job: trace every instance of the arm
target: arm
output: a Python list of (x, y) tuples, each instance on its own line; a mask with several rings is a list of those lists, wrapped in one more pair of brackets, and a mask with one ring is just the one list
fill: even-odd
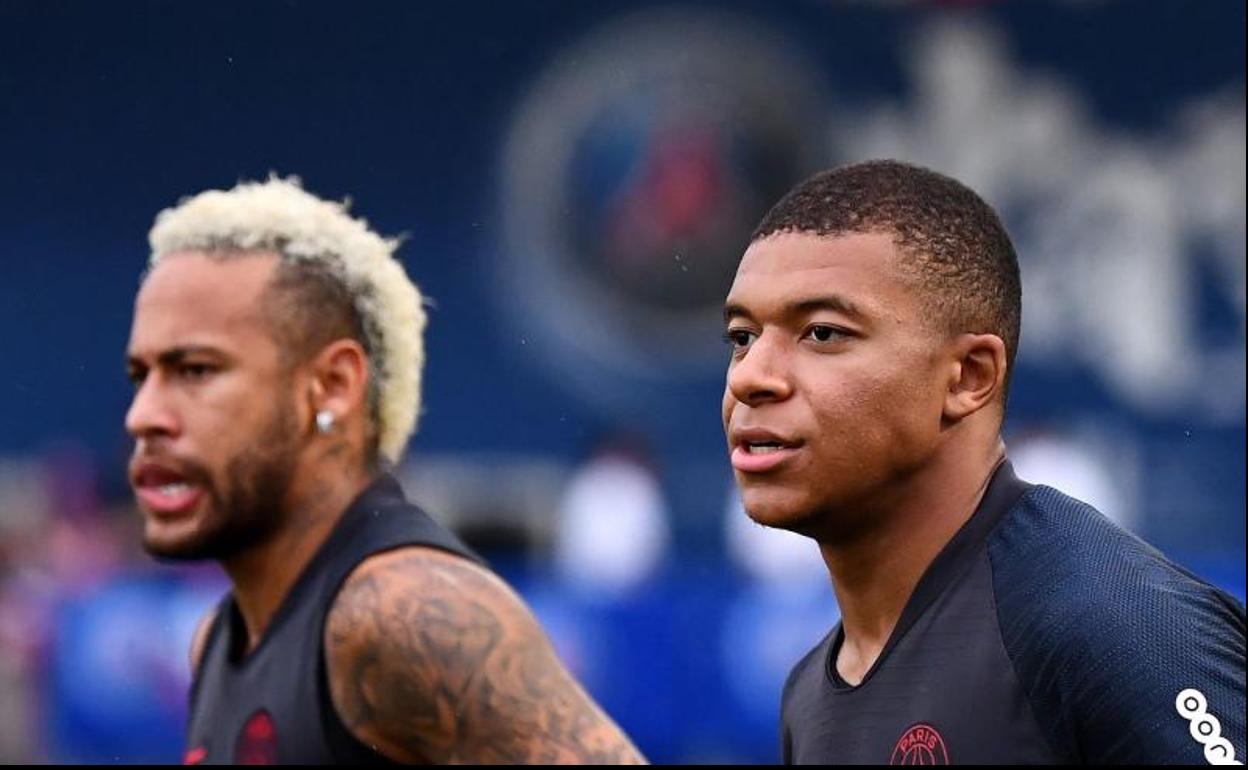
[(519, 598), (498, 577), (467, 560), (430, 548), (410, 547), (370, 557), (353, 572), (336, 599), (324, 629), (327, 666), (332, 700), (343, 723), (359, 740), (397, 761), (451, 763), (644, 763), (640, 753), (563, 668), (538, 624)]
[[(1089, 764), (1212, 764), (1245, 759), (1245, 622), (1242, 606), (1212, 590), (1179, 586), (1165, 595), (1150, 586), (1132, 587), (1133, 603), (1124, 608), (1116, 601), (1096, 600), (1062, 614), (1037, 615), (1033, 621), (1034, 644), (1019, 646), (1025, 653), (1014, 661), (1030, 694), (1033, 714), (1071, 761)], [(1178, 699), (1188, 689), (1200, 692), (1181, 710)], [(1192, 730), (1196, 721), (1204, 722), (1199, 740)]]
[(1208, 589), (1172, 595), (1145, 623), (1129, 624), (1115, 617), (1088, 619), (1103, 624), (1112, 632), (1085, 648), (1083, 674), (1070, 682), (1071, 701), (1078, 721), (1076, 732), (1085, 762), (1097, 764), (1224, 764), (1231, 760), (1245, 761), (1245, 621), (1243, 608), (1229, 597), (1220, 597)]
[[(1056, 754), (1071, 764), (1196, 764), (1245, 757), (1245, 612), (1242, 604), (1166, 559), (1160, 552), (1112, 524), (1093, 509), (1043, 486), (1033, 488), (988, 543), (1002, 641), (1039, 726)], [(1175, 706), (1181, 691), (1198, 689), (1206, 700), (1206, 711), (1219, 721), (1219, 739), (1196, 740), (1192, 733), (1193, 722)]]

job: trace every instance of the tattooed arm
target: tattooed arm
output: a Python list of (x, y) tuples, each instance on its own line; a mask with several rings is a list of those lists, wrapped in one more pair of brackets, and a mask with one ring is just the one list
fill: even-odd
[(332, 606), (325, 628), (327, 670), (333, 702), (344, 724), (358, 739), (396, 761), (450, 763), (643, 763), (643, 756), (562, 667), (551, 646), (520, 598), (492, 573), (460, 557), (429, 548), (411, 547), (372, 556), (353, 571)]

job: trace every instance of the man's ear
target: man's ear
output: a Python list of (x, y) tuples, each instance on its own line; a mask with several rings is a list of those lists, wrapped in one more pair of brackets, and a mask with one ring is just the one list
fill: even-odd
[(354, 339), (345, 338), (332, 341), (320, 351), (309, 365), (311, 411), (314, 416), (322, 412), (330, 413), (335, 423), (343, 423), (348, 416), (367, 410), (367, 394), (370, 376), (366, 354), (360, 343)]
[(997, 401), (999, 396), (1003, 395), (1007, 370), (1007, 361), (1005, 344), (999, 336), (992, 334), (967, 334), (958, 335), (952, 342), (952, 357), (948, 387), (944, 402), (943, 416), (948, 421), (955, 423)]

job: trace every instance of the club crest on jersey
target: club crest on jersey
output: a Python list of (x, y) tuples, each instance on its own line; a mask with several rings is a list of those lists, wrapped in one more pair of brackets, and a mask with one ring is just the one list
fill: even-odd
[(908, 728), (897, 742), (890, 758), (889, 765), (950, 765), (949, 755), (943, 739), (935, 727), (927, 723), (916, 723)]
[(235, 749), (235, 764), (246, 765), (265, 765), (278, 763), (277, 746), (277, 734), (274, 720), (266, 710), (260, 709), (248, 719), (238, 737)]
[(203, 763), (207, 756), (207, 749), (205, 745), (201, 745), (190, 749), (185, 754), (183, 760), (183, 765), (197, 765)]

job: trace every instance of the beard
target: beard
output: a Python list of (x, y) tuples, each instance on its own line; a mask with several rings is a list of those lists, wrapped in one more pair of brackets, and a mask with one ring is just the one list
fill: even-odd
[(180, 561), (209, 559), (226, 560), (268, 541), (285, 526), (290, 517), (285, 502), (295, 471), (299, 447), (299, 432), (291, 399), (285, 399), (275, 410), (271, 418), (255, 438), (247, 442), (245, 449), (230, 460), (219, 484), (205, 466), (187, 462), (184, 469), (189, 479), (201, 485), (205, 491), (208, 504), (203, 524), (194, 535), (171, 542), (155, 542), (145, 538), (142, 546), (152, 557)]

